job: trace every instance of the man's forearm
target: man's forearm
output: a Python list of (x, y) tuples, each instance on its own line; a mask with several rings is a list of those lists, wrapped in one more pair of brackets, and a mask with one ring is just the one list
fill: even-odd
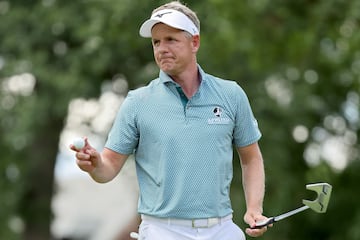
[(113, 152), (106, 149), (104, 149), (104, 150), (100, 155), (100, 160), (98, 166), (95, 166), (94, 170), (90, 172), (89, 173), (89, 174), (96, 182), (101, 183), (105, 183), (110, 181), (115, 178), (123, 166), (128, 156), (127, 155), (119, 154)]
[(263, 162), (261, 157), (259, 158), (255, 158), (243, 164), (242, 168), (243, 184), (247, 208), (248, 210), (257, 211), (262, 214), (263, 208), (262, 208), (265, 191), (265, 176)]
[(248, 210), (256, 211), (262, 214), (262, 207), (265, 191), (265, 177), (264, 166), (262, 156), (258, 144), (254, 142), (254, 144), (244, 147), (237, 149), (241, 160), (242, 174), (242, 179), (245, 197), (246, 202)]

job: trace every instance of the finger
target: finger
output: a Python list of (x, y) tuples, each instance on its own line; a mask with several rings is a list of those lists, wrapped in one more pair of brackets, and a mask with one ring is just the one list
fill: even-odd
[(76, 152), (75, 157), (79, 160), (89, 160), (91, 159), (91, 155), (89, 153), (77, 151), (77, 154)]
[(94, 167), (92, 162), (91, 161), (81, 160), (77, 160), (77, 164), (80, 169), (86, 172), (90, 172), (89, 173), (94, 170)]
[(93, 163), (89, 160), (83, 160), (77, 159), (76, 161), (78, 166), (80, 167), (83, 166), (91, 166), (92, 164)]
[(260, 217), (255, 217), (251, 215), (245, 215), (244, 220), (250, 227), (250, 228), (254, 228), (256, 225), (256, 219)]
[(100, 155), (98, 151), (97, 153), (97, 150), (93, 148), (88, 148), (90, 149), (85, 149), (84, 153), (87, 154), (88, 154), (89, 158), (93, 160), (94, 161), (98, 161), (100, 159)]
[(84, 149), (92, 149), (92, 146), (91, 146), (89, 141), (88, 138), (89, 137), (84, 137), (85, 144)]
[(89, 144), (88, 137), (84, 137), (85, 145), (86, 146), (90, 145)]
[(248, 235), (252, 237), (258, 237), (262, 235), (267, 231), (267, 227), (265, 225), (265, 227), (258, 229), (245, 228), (247, 229), (245, 230)]
[(252, 228), (252, 227), (256, 226), (256, 221), (254, 219), (250, 219), (252, 220), (248, 221), (248, 225)]
[(78, 152), (79, 150), (72, 144), (70, 144), (69, 147), (72, 151)]

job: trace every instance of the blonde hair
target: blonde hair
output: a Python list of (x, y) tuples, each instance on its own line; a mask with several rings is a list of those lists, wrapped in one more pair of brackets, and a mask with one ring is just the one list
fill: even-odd
[(200, 32), (200, 22), (195, 12), (183, 4), (179, 1), (174, 1), (167, 3), (157, 8), (152, 11), (152, 15), (157, 12), (164, 9), (173, 9), (181, 12), (184, 14), (193, 22)]

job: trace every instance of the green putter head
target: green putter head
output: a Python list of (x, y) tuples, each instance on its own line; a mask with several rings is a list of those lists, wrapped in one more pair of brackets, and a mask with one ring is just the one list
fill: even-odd
[(317, 193), (317, 197), (316, 199), (311, 201), (309, 200), (303, 200), (303, 204), (307, 206), (311, 209), (315, 211), (315, 212), (322, 213), (326, 212), (330, 198), (332, 190), (332, 186), (330, 184), (326, 183), (317, 183), (313, 184), (310, 184), (306, 185), (306, 189), (309, 190), (313, 191)]

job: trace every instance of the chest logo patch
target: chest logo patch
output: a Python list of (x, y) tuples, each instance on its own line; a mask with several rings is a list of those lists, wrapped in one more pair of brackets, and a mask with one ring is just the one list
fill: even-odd
[(222, 113), (222, 109), (219, 107), (215, 107), (213, 111), (213, 112), (216, 117), (221, 117)]
[(208, 120), (208, 124), (228, 124), (230, 123), (230, 119), (225, 117), (222, 117), (223, 111), (220, 107), (216, 107), (213, 109), (213, 113), (215, 117), (213, 118), (209, 118)]

